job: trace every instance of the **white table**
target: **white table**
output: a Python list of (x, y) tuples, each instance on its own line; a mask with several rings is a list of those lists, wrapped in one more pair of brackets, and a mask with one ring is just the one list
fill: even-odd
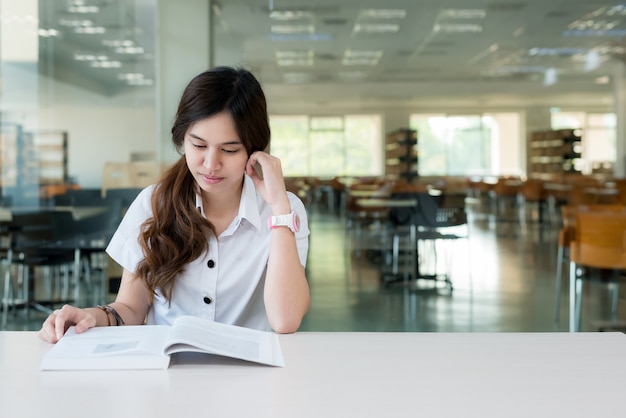
[(81, 417), (194, 417), (198, 416), (291, 418), (324, 417), (523, 417), (573, 417), (626, 416), (624, 397), (626, 386), (626, 336), (618, 333), (504, 333), (496, 334), (462, 333), (300, 333), (279, 336), (287, 367), (277, 368), (204, 355), (173, 359), (169, 370), (43, 372), (39, 371), (39, 361), (50, 345), (38, 340), (35, 332), (0, 332), (0, 417)]

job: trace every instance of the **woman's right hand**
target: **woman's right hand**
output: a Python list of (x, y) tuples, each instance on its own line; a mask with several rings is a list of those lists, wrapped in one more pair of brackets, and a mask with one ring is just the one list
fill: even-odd
[(76, 333), (81, 333), (91, 328), (96, 326), (96, 317), (92, 309), (82, 309), (69, 305), (65, 305), (60, 309), (53, 311), (44, 322), (41, 329), (38, 333), (39, 337), (44, 340), (51, 343), (57, 343), (71, 325), (75, 325)]

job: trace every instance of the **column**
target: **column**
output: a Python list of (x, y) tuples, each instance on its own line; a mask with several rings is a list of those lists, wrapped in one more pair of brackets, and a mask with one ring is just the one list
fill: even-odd
[(539, 106), (526, 109), (525, 126), (525, 138), (523, 135), (525, 145), (522, 149), (524, 150), (526, 158), (526, 173), (530, 174), (530, 137), (533, 132), (538, 131), (545, 131), (551, 129), (551, 117), (550, 108), (546, 106)]
[(614, 91), (614, 109), (616, 116), (616, 159), (614, 169), (614, 175), (619, 178), (626, 178), (626, 70), (624, 61), (615, 61), (613, 77)]
[(185, 86), (194, 76), (206, 70), (212, 66), (211, 40), (212, 36), (211, 0), (158, 0), (157, 21), (157, 42), (158, 48), (157, 55), (157, 102), (156, 106), (158, 142), (156, 146), (159, 160), (167, 162), (175, 162), (179, 157), (171, 142), (171, 128), (175, 115), (180, 97)]

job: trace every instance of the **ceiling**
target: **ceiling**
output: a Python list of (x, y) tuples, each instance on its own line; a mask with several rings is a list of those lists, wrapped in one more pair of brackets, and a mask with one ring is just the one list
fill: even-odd
[[(274, 100), (295, 104), (302, 103), (335, 106), (397, 105), (419, 102), (433, 105), (467, 101), (505, 104), (516, 96), (531, 100), (580, 97), (605, 103), (613, 90), (614, 67), (623, 59), (626, 30), (626, 4), (615, 1), (581, 0), (272, 0), (224, 0), (213, 4), (215, 64), (242, 65), (254, 71)], [(114, 95), (132, 88), (148, 89), (155, 84), (155, 0), (40, 0), (40, 53), (49, 58), (41, 71), (62, 80), (108, 95)], [(76, 13), (77, 6), (98, 6), (98, 12)], [(81, 19), (91, 22), (76, 29)]]

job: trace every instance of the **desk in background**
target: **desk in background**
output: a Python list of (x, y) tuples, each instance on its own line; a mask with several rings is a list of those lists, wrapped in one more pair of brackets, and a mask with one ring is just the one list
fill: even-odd
[(200, 355), (174, 357), (169, 370), (125, 371), (40, 372), (38, 364), (50, 345), (38, 340), (35, 332), (0, 332), (0, 415), (8, 417), (161, 417), (190, 417), (205, 415), (222, 417), (293, 418), (352, 416), (362, 418), (435, 416), (440, 417), (558, 417), (623, 416), (626, 410), (623, 400), (626, 383), (626, 335), (617, 333), (300, 333), (279, 336), (287, 368), (273, 368), (225, 358)]

